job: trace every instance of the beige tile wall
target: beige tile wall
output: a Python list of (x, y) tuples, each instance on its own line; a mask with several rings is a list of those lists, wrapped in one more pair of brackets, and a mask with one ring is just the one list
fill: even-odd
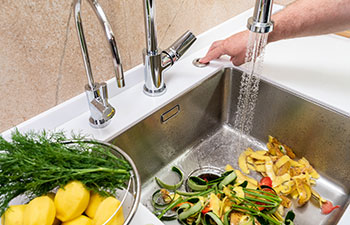
[[(0, 100), (0, 131), (3, 131), (24, 121), (66, 100), (83, 92), (83, 87), (86, 82), (86, 78), (72, 15), (72, 0), (25, 0), (19, 1), (3, 0), (0, 13), (0, 89), (2, 96)], [(157, 0), (157, 16), (158, 36), (160, 47), (165, 47), (171, 43), (187, 29), (199, 34), (212, 27), (254, 6), (254, 0)], [(142, 62), (141, 52), (145, 45), (142, 0), (99, 0), (110, 21), (117, 38), (117, 42), (125, 71)], [(113, 77), (109, 50), (101, 27), (87, 3), (83, 1), (82, 17), (93, 70), (96, 81), (104, 81)], [(286, 5), (290, 0), (274, 1)]]

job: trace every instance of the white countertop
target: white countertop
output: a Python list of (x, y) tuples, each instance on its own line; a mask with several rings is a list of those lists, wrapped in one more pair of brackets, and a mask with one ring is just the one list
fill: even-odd
[[(102, 129), (92, 129), (88, 123), (89, 113), (86, 98), (84, 93), (57, 106), (17, 126), (20, 131), (24, 132), (30, 130), (52, 129), (81, 132), (90, 135), (99, 140), (108, 141), (129, 128), (189, 89), (210, 76), (223, 67), (232, 66), (227, 57), (212, 61), (209, 66), (202, 68), (197, 68), (192, 65), (192, 59), (204, 56), (211, 43), (218, 39), (222, 39), (245, 28), (247, 18), (252, 15), (253, 8), (243, 13), (198, 36), (198, 40), (186, 55), (168, 71), (166, 72), (165, 81), (167, 85), (167, 91), (163, 96), (151, 98), (142, 93), (143, 79), (143, 68), (141, 64), (125, 73), (126, 87), (122, 89), (117, 89), (115, 79), (108, 81), (110, 103), (116, 108), (117, 112), (110, 125)], [(262, 78), (289, 89), (307, 98), (312, 99), (322, 105), (329, 107), (346, 115), (350, 116), (350, 40), (333, 35), (320, 36), (287, 40), (269, 44), (266, 49), (264, 68)], [(162, 224), (144, 206), (140, 206), (134, 220), (131, 225)], [(348, 224), (350, 220), (350, 213), (348, 208), (339, 224)], [(1, 135), (7, 139), (10, 135), (12, 128)], [(274, 10), (280, 9), (280, 6), (275, 5)]]

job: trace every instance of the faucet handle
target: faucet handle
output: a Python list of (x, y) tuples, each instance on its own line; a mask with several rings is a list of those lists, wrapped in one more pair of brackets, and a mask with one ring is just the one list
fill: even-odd
[(103, 105), (107, 106), (108, 104), (108, 95), (107, 84), (104, 82), (100, 83), (99, 84), (99, 95), (101, 100), (103, 104)]
[(187, 31), (179, 38), (168, 48), (163, 51), (163, 53), (167, 54), (172, 61), (172, 63), (173, 63), (180, 59), (185, 53), (192, 45), (196, 40), (196, 39), (195, 35), (191, 32), (189, 31)]
[(102, 128), (108, 125), (110, 121), (110, 120), (115, 114), (115, 110), (108, 102), (108, 97), (107, 84), (104, 82), (100, 83), (94, 83), (94, 87), (92, 90), (89, 85), (85, 85), (85, 90), (88, 98), (88, 102), (91, 114), (89, 121), (90, 121), (90, 125), (96, 128)]

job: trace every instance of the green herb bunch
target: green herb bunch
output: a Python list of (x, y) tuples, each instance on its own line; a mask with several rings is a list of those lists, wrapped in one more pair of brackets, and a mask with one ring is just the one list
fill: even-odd
[(106, 146), (100, 144), (83, 141), (83, 137), (74, 137), (74, 144), (68, 144), (64, 143), (67, 139), (63, 132), (52, 133), (44, 131), (40, 133), (31, 132), (23, 134), (16, 131), (12, 133), (12, 142), (7, 141), (2, 137), (0, 137), (0, 216), (4, 213), (10, 201), (17, 196), (24, 194), (30, 198), (43, 195), (58, 187), (62, 187), (70, 181), (75, 180), (81, 181), (85, 185), (88, 190), (92, 190), (104, 196), (114, 194), (118, 189), (125, 188), (130, 176), (131, 167), (129, 163), (113, 154)]

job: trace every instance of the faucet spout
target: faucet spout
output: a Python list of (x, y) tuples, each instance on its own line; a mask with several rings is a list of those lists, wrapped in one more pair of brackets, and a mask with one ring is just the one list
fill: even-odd
[(163, 73), (175, 63), (190, 47), (194, 42), (196, 38), (192, 33), (188, 31), (183, 35), (176, 41), (170, 47), (163, 51), (158, 48), (156, 27), (155, 24), (155, 0), (143, 0), (144, 16), (146, 39), (146, 47), (143, 52), (144, 60), (144, 74), (145, 78), (144, 93), (150, 96), (158, 96), (164, 94), (166, 90), (166, 86), (163, 77)]
[(144, 11), (145, 20), (144, 18), (146, 33), (145, 31), (146, 37), (146, 49), (147, 53), (154, 54), (157, 52), (158, 48), (157, 37), (157, 33), (155, 23), (155, 0), (144, 0), (144, 5), (143, 3)]
[[(82, 0), (75, 0), (74, 5), (74, 14), (76, 27), (82, 55), (85, 69), (88, 81), (88, 83), (85, 87), (85, 91), (88, 99), (88, 102), (91, 114), (89, 121), (90, 121), (90, 125), (96, 128), (101, 128), (106, 126), (109, 124), (110, 120), (115, 114), (115, 110), (108, 102), (107, 84), (103, 82), (104, 83), (95, 83), (93, 76), (87, 46), (85, 38), (81, 16), (81, 8)], [(103, 27), (111, 51), (114, 70), (118, 87), (124, 87), (125, 85), (124, 77), (123, 72), (122, 65), (117, 46), (114, 34), (106, 16), (102, 8), (97, 0), (87, 0), (94, 11), (101, 24)]]
[(271, 17), (272, 11), (273, 0), (256, 0), (253, 17), (248, 18), (247, 28), (251, 31), (257, 33), (268, 33), (272, 31), (273, 29), (273, 21), (271, 21)]
[[(114, 34), (105, 14), (102, 8), (97, 0), (87, 0), (94, 11), (104, 29), (107, 40), (111, 51), (115, 74), (117, 82), (118, 87), (125, 87), (124, 76), (122, 66)], [(81, 48), (83, 58), (85, 67), (86, 73), (90, 87), (92, 87), (94, 82), (89, 58), (88, 51), (84, 34), (81, 16), (81, 0), (76, 0), (74, 10), (75, 21)]]

